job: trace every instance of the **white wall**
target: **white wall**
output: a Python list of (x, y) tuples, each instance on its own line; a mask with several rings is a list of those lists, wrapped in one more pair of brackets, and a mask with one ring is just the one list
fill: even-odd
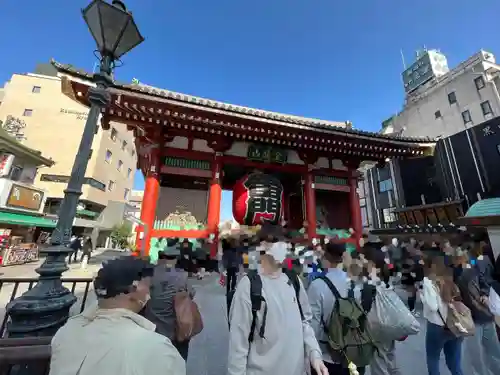
[[(411, 137), (426, 136), (433, 138), (440, 136), (446, 137), (462, 131), (466, 128), (462, 118), (462, 112), (469, 110), (473, 121), (467, 127), (476, 125), (500, 114), (500, 99), (497, 88), (491, 78), (489, 72), (499, 70), (496, 65), (484, 59), (489, 56), (486, 52), (480, 52), (464, 62), (437, 81), (426, 84), (415, 93), (408, 97), (407, 102), (402, 112), (395, 117), (393, 122), (394, 132), (403, 131), (402, 135)], [(494, 114), (484, 116), (481, 107), (481, 103), (488, 100)], [(486, 86), (479, 91), (476, 87), (474, 81), (478, 76), (483, 76)], [(450, 104), (447, 97), (450, 92), (455, 92), (457, 103)], [(436, 119), (436, 111), (440, 111), (441, 117)], [(484, 73), (486, 69), (491, 69), (488, 73)]]

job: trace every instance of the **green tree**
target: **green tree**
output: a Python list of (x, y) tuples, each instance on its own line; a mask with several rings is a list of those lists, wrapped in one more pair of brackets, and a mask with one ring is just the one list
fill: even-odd
[(128, 246), (129, 238), (131, 237), (132, 233), (132, 225), (128, 222), (122, 222), (122, 223), (113, 227), (112, 231), (110, 236), (114, 244), (120, 247), (120, 248), (124, 248)]

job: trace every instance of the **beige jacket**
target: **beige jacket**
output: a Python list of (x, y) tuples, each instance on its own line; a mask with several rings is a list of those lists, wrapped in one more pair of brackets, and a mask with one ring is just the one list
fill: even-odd
[(69, 319), (67, 323), (58, 331), (52, 340), (52, 354), (49, 375), (150, 375), (155, 374), (186, 375), (185, 362), (167, 337), (155, 333), (155, 325), (139, 315), (124, 309), (114, 309), (106, 310), (92, 307), (80, 314)]

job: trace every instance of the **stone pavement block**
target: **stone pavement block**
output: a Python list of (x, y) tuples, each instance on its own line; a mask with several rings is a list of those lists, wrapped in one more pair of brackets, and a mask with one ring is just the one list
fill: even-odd
[(204, 330), (191, 341), (187, 367), (187, 375), (225, 375), (227, 371), (228, 335), (228, 328), (225, 293), (225, 289), (218, 284), (218, 277), (211, 276), (201, 285), (194, 285), (196, 290), (195, 301), (197, 302), (204, 321)]

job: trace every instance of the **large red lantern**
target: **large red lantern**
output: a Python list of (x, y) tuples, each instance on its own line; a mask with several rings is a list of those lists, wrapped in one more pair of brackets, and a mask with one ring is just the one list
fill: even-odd
[(265, 223), (280, 224), (282, 219), (284, 202), (283, 186), (279, 180), (273, 176), (258, 172), (254, 172), (237, 181), (233, 189), (233, 218), (241, 225), (247, 225), (251, 226)]

